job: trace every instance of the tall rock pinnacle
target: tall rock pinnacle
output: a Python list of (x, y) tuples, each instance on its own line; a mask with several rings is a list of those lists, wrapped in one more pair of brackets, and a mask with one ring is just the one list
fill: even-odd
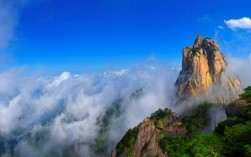
[(220, 103), (225, 103), (232, 100), (230, 99), (235, 99), (238, 94), (240, 87), (240, 81), (231, 77), (226, 74), (225, 69), (227, 65), (223, 55), (219, 49), (219, 45), (213, 40), (209, 38), (204, 39), (200, 33), (197, 37), (192, 46), (189, 46), (183, 49), (182, 56), (183, 56), (182, 63), (182, 69), (175, 84), (177, 87), (177, 94), (179, 98), (185, 98), (189, 96), (195, 96), (205, 94), (211, 86), (218, 87), (221, 89), (225, 89), (228, 93), (229, 100), (223, 100), (224, 98), (218, 98), (222, 100), (217, 100)]

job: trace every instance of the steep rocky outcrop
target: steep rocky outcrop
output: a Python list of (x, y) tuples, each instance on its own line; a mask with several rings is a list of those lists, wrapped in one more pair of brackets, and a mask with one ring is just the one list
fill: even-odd
[(217, 103), (228, 103), (237, 98), (239, 93), (240, 85), (240, 81), (237, 79), (230, 76), (226, 73), (226, 68), (227, 64), (225, 59), (223, 55), (220, 51), (219, 46), (215, 41), (209, 38), (203, 39), (202, 35), (198, 35), (192, 46), (189, 46), (183, 49), (182, 56), (183, 57), (182, 62), (182, 69), (175, 84), (177, 87), (177, 94), (180, 99), (184, 99), (188, 97), (206, 94), (210, 95), (212, 98), (213, 93), (208, 94), (210, 88), (214, 88), (213, 92), (219, 90), (223, 93), (227, 93), (224, 95), (220, 94), (217, 98), (213, 98), (213, 101)]
[(225, 109), (226, 113), (227, 116), (230, 117), (238, 117), (246, 119), (248, 118), (249, 114), (247, 109), (250, 108), (251, 108), (251, 104), (247, 103), (248, 102), (240, 98), (239, 98), (237, 99), (229, 104), (230, 105), (227, 105)]
[[(203, 39), (202, 35), (198, 35), (192, 46), (189, 46), (183, 49), (182, 56), (183, 56), (182, 63), (182, 69), (177, 79), (175, 84), (177, 88), (177, 95), (179, 98), (179, 103), (188, 102), (182, 100), (202, 98), (201, 100), (213, 103), (227, 104), (239, 97), (240, 89), (240, 81), (237, 79), (229, 75), (226, 71), (227, 64), (223, 55), (220, 51), (219, 46), (215, 41), (209, 38)], [(169, 109), (159, 110), (152, 114), (150, 118), (147, 118), (135, 128), (129, 129), (121, 140), (112, 151), (112, 157), (166, 157), (170, 155), (168, 151), (162, 151), (166, 148), (161, 147), (157, 141), (161, 142), (166, 136), (187, 138), (191, 134), (197, 131), (201, 131), (210, 120), (210, 118), (207, 114), (210, 104), (205, 103), (202, 107), (198, 107), (198, 109), (193, 115), (181, 118), (181, 117), (173, 113)], [(237, 114), (243, 116), (248, 116), (243, 111), (239, 101), (239, 99), (237, 104), (234, 102), (227, 107), (226, 110), (228, 116), (234, 116)], [(238, 112), (234, 112), (237, 110), (238, 108)]]
[[(164, 109), (166, 110), (159, 110), (152, 114), (150, 118), (146, 118), (138, 127), (137, 134), (136, 136), (128, 136), (129, 134), (133, 135), (132, 134), (127, 132), (125, 136), (122, 139), (117, 145), (115, 149), (112, 152), (112, 157), (151, 157), (155, 156), (162, 157), (167, 157), (168, 155), (162, 151), (162, 150), (156, 142), (156, 140), (161, 138), (162, 137), (166, 134), (168, 134), (174, 136), (181, 135), (185, 135), (186, 131), (186, 127), (182, 124), (181, 119), (179, 116), (173, 113), (168, 109)], [(131, 140), (130, 144), (126, 143)]]
[(251, 86), (247, 86), (249, 87), (245, 88), (243, 93), (239, 95), (241, 97), (232, 102), (228, 105), (227, 105), (225, 109), (227, 117), (237, 117), (245, 119), (251, 118)]

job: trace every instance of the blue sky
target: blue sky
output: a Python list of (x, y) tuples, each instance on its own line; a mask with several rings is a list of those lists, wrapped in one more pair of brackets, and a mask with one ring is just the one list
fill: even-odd
[[(43, 69), (48, 72), (55, 73), (66, 71), (76, 72), (77, 73), (86, 71), (112, 69), (129, 68), (137, 63), (145, 61), (150, 57), (178, 67), (181, 65), (181, 50), (186, 46), (192, 44), (197, 34), (201, 33), (206, 37), (211, 37), (216, 39), (220, 43), (222, 51), (228, 55), (247, 57), (251, 51), (251, 36), (248, 18), (245, 24), (248, 27), (244, 27), (237, 25), (243, 21), (228, 21), (232, 19), (240, 20), (244, 17), (251, 17), (250, 13), (251, 2), (248, 0), (205, 0), (201, 1), (167, 0), (31, 0), (22, 7), (18, 8), (17, 16), (15, 17), (16, 23), (13, 29), (12, 38), (5, 51), (11, 59), (9, 66), (27, 66), (33, 69)], [(13, 5), (12, 9), (19, 6)]]

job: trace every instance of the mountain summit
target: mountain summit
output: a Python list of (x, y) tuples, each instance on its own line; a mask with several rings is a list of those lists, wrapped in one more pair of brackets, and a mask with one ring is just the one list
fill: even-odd
[[(177, 79), (175, 84), (177, 88), (177, 95), (180, 101), (177, 103), (188, 102), (182, 100), (202, 98), (201, 100), (210, 102), (211, 103), (205, 103), (187, 113), (181, 116), (174, 113), (170, 109), (159, 110), (152, 114), (150, 118), (147, 118), (141, 123), (138, 126), (128, 130), (127, 132), (112, 151), (112, 157), (126, 157), (130, 156), (137, 157), (151, 157), (155, 156), (164, 157), (171, 156), (176, 151), (182, 148), (178, 148), (182, 145), (182, 141), (188, 137), (195, 131), (202, 132), (203, 128), (209, 124), (210, 119), (208, 111), (214, 104), (222, 104), (226, 105), (230, 102), (238, 97), (240, 89), (240, 81), (229, 74), (226, 69), (227, 63), (219, 49), (219, 45), (213, 40), (209, 38), (203, 39), (203, 35), (198, 35), (193, 45), (184, 48), (182, 53), (183, 57), (182, 64), (182, 69)], [(236, 105), (233, 105), (228, 108), (229, 114), (239, 114), (237, 113), (232, 113), (232, 108), (236, 108)], [(216, 105), (215, 108), (219, 107), (219, 109), (224, 106)], [(215, 119), (214, 122), (216, 124)]]
[(223, 104), (223, 103), (227, 103), (233, 100), (238, 96), (240, 89), (240, 82), (237, 78), (232, 77), (226, 73), (226, 69), (227, 63), (223, 55), (220, 51), (219, 46), (215, 41), (209, 38), (202, 39), (204, 38), (200, 33), (195, 40), (193, 45), (187, 47), (183, 49), (182, 56), (182, 69), (179, 75), (175, 84), (177, 88), (177, 94), (180, 99), (183, 99), (188, 97), (206, 94), (206, 93), (212, 96), (212, 93), (208, 93), (210, 88), (219, 88), (221, 91), (221, 93), (226, 93), (227, 97), (223, 96), (214, 99), (215, 102)]

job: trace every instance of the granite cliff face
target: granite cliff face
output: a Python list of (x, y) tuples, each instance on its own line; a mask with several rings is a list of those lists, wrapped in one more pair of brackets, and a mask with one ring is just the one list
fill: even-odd
[[(220, 89), (222, 93), (226, 92), (225, 96), (221, 94), (216, 98), (215, 98), (210, 102), (220, 103), (224, 103), (226, 104), (237, 98), (240, 90), (240, 81), (237, 79), (230, 76), (226, 74), (226, 68), (227, 64), (223, 55), (220, 51), (219, 46), (215, 41), (209, 38), (203, 39), (202, 35), (198, 35), (192, 46), (189, 46), (183, 49), (182, 56), (182, 69), (175, 84), (177, 87), (177, 94), (180, 99), (184, 99), (188, 97), (192, 97), (194, 96), (206, 94), (210, 88)], [(212, 92), (210, 95), (212, 96)]]
[(168, 155), (162, 151), (162, 150), (156, 142), (157, 139), (160, 138), (166, 134), (168, 134), (174, 136), (181, 135), (181, 136), (186, 134), (186, 128), (184, 124), (182, 123), (181, 118), (177, 115), (173, 113), (168, 109), (164, 109), (166, 110), (159, 110), (152, 114), (150, 118), (146, 118), (142, 123), (140, 123), (136, 130), (137, 131), (133, 133), (129, 130), (119, 143), (118, 143), (116, 147), (112, 152), (112, 157), (130, 157), (128, 156), (137, 157), (151, 157), (155, 156), (162, 157), (167, 157)]

